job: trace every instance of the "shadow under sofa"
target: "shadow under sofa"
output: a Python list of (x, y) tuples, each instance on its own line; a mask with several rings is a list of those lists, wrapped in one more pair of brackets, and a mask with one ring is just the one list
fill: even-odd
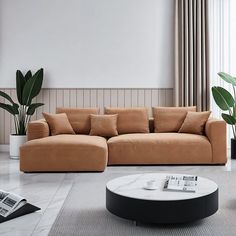
[(104, 171), (107, 165), (156, 165), (165, 164), (169, 165), (176, 164), (224, 164), (227, 162), (226, 147), (226, 125), (224, 121), (216, 119), (209, 118), (205, 126), (205, 134), (201, 135), (181, 133), (153, 133), (153, 119), (149, 120), (150, 133), (141, 133), (123, 134), (107, 139), (97, 136), (83, 135), (79, 134), (75, 135), (63, 135), (50, 136), (49, 126), (44, 119), (30, 122), (28, 129), (28, 142), (21, 147), (20, 154), (20, 170), (24, 172), (47, 172), (100, 171)]

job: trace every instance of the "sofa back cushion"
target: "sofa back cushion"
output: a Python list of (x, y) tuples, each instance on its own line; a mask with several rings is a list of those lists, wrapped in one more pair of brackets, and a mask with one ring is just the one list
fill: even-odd
[(188, 111), (196, 111), (196, 107), (194, 106), (190, 106), (192, 107), (153, 107), (154, 124), (155, 130), (156, 133), (161, 132), (178, 132), (186, 116)]
[(118, 135), (117, 126), (117, 119), (118, 115), (116, 114), (112, 115), (91, 115), (91, 126), (90, 135), (102, 136), (103, 137), (109, 138)]
[(93, 114), (98, 114), (99, 112), (99, 108), (57, 108), (56, 111), (56, 113), (66, 113), (70, 123), (73, 129), (76, 134), (89, 134), (91, 126), (90, 121), (90, 115)]
[(118, 108), (106, 107), (105, 110), (105, 114), (118, 114), (117, 125), (117, 129), (119, 134), (136, 133), (148, 133), (149, 131), (149, 123), (148, 112), (146, 108)]
[(51, 134), (51, 135), (68, 134), (75, 134), (75, 133), (68, 119), (66, 114), (65, 113), (57, 114), (53, 114), (43, 113), (43, 115), (45, 119), (48, 124)]
[(207, 111), (203, 112), (188, 112), (184, 121), (181, 127), (178, 132), (181, 133), (187, 133), (203, 135), (205, 127), (205, 125), (211, 113), (211, 111)]

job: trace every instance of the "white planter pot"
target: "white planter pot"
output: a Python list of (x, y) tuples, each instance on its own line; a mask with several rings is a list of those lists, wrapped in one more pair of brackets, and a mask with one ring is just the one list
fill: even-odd
[(25, 135), (10, 135), (10, 157), (14, 159), (19, 159), (20, 153), (20, 146), (22, 146), (27, 140), (27, 136)]

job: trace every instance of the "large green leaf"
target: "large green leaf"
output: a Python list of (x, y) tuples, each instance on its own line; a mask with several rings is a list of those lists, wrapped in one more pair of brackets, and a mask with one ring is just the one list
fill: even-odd
[(41, 89), (43, 80), (43, 69), (40, 69), (26, 82), (24, 87), (23, 92), (22, 100), (23, 104), (29, 106), (31, 103), (33, 98), (37, 96), (39, 93)]
[(19, 114), (19, 112), (17, 108), (15, 106), (7, 104), (1, 103), (0, 104), (0, 108), (2, 108), (7, 111), (13, 115), (15, 115)]
[(229, 110), (230, 108), (234, 106), (235, 102), (233, 97), (232, 96), (228, 91), (221, 87), (218, 87), (214, 86), (216, 87), (212, 87), (212, 91), (213, 97), (217, 105), (223, 110)]
[(25, 75), (24, 77), (27, 82), (32, 76), (32, 72), (29, 70)]
[(19, 105), (16, 103), (14, 103), (13, 106), (17, 111), (19, 109)]
[(222, 113), (222, 117), (225, 121), (227, 124), (234, 125), (236, 124), (236, 118), (235, 117), (228, 114)]
[(219, 72), (218, 74), (221, 78), (222, 79), (228, 83), (232, 84), (232, 85), (236, 86), (236, 78), (235, 78), (228, 74), (224, 72)]
[(22, 102), (22, 95), (23, 91), (26, 81), (21, 71), (19, 70), (17, 70), (16, 73), (16, 85), (17, 97), (20, 104), (25, 105)]
[(1, 91), (0, 92), (0, 96), (4, 97), (6, 99), (11, 103), (14, 104), (14, 102), (11, 97), (7, 94)]
[(27, 113), (27, 115), (33, 115), (34, 114), (36, 109), (39, 107), (45, 105), (42, 103), (35, 103), (31, 104), (28, 108)]

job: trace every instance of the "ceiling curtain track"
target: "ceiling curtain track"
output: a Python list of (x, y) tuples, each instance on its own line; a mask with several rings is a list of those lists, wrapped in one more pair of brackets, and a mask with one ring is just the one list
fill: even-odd
[(210, 92), (209, 69), (209, 43), (208, 10), (208, 0), (176, 0), (175, 3), (175, 84), (174, 93), (176, 106), (197, 106), (197, 110), (200, 111), (208, 110), (210, 105)]

